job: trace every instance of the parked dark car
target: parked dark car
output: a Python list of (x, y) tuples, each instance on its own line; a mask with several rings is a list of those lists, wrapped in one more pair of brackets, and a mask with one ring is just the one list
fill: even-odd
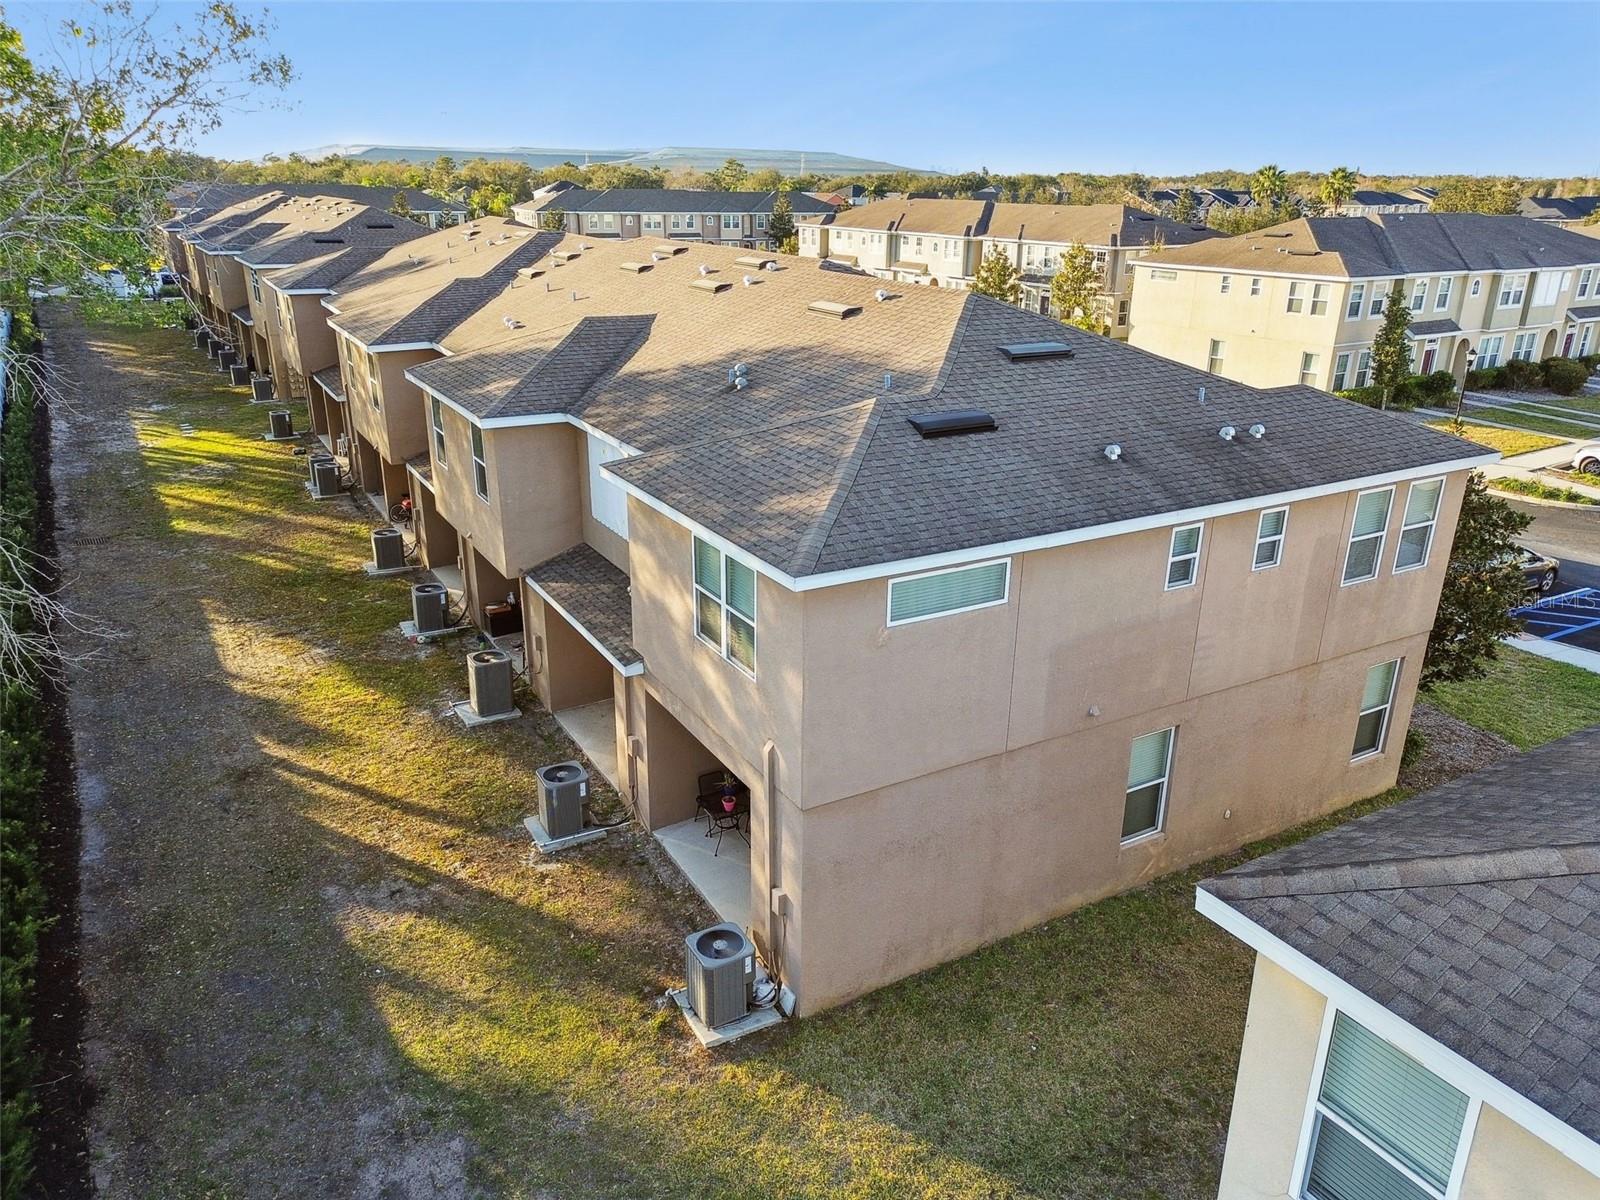
[(1541, 554), (1520, 545), (1516, 551), (1516, 560), (1523, 573), (1525, 590), (1531, 593), (1547, 594), (1551, 591), (1559, 576), (1560, 562), (1553, 557)]

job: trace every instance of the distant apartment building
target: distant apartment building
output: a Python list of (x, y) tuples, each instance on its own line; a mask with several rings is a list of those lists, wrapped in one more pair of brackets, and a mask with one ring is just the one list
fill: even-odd
[(1244, 210), (1256, 207), (1256, 202), (1248, 191), (1223, 188), (1187, 188), (1155, 188), (1148, 197), (1163, 215), (1174, 216), (1185, 190), (1192, 192), (1196, 209), (1196, 221), (1203, 224), (1214, 207), (1224, 210)]
[(386, 482), (400, 459), (456, 542), (465, 610), (485, 626), (512, 609), (535, 690), (664, 845), (693, 841), (703, 780), (733, 776), (749, 799), (748, 839), (677, 859), (719, 915), (750, 929), (767, 963), (809, 1014), (1080, 905), (1381, 790), (1393, 782), (1467, 471), (1494, 456), (1445, 435), (1301, 388), (1257, 392), (969, 293), (930, 287), (882, 296), (880, 280), (726, 247), (511, 232), (481, 224), (504, 258), (472, 278), (452, 278), (474, 251), (404, 248), (328, 298), (352, 423), (392, 442), (360, 451)]
[(1223, 377), (1265, 388), (1296, 384), (1336, 391), (1371, 383), (1370, 350), (1395, 283), (1411, 313), (1412, 366), (1418, 374), (1447, 369), (1462, 379), (1469, 366), (1490, 367), (1510, 360), (1583, 355), (1600, 350), (1600, 241), (1520, 217), (1424, 213), (1352, 218), (1304, 218), (1246, 235), (1173, 248), (1135, 264), (1131, 344)]
[(1185, 245), (1222, 236), (1197, 223), (1184, 224), (1125, 205), (1037, 205), (974, 199), (901, 199), (880, 201), (842, 212), (799, 230), (800, 255), (832, 260), (896, 282), (962, 289), (969, 286), (984, 256), (994, 251), (1008, 256), (1021, 272), (1021, 307), (1047, 315), (1051, 313), (1050, 284), (1065, 251), (1075, 243), (1091, 250), (1103, 283), (1100, 302), (1103, 317), (1116, 337), (1127, 337), (1129, 289), (1133, 262), (1162, 245)]
[(271, 192), (298, 197), (322, 196), (340, 199), (388, 212), (401, 207), (411, 219), (430, 228), (437, 228), (466, 220), (468, 207), (459, 200), (435, 196), (421, 189), (327, 183), (321, 184), (190, 182), (173, 189), (167, 195), (177, 218), (193, 218), (198, 214), (218, 211)]
[(1600, 196), (1582, 196), (1578, 197), (1526, 197), (1520, 202), (1519, 214), (1527, 218), (1563, 228), (1573, 228), (1582, 226), (1591, 219), (1600, 208)]
[(1428, 211), (1431, 206), (1431, 198), (1408, 192), (1398, 192), (1364, 189), (1357, 189), (1328, 214), (1339, 216), (1371, 216), (1398, 213), (1420, 213)]
[(548, 211), (560, 210), (564, 231), (597, 238), (618, 239), (646, 238), (687, 240), (747, 248), (773, 248), (767, 225), (779, 197), (788, 198), (795, 223), (816, 220), (835, 211), (834, 205), (803, 192), (690, 190), (684, 189), (623, 189), (589, 190), (573, 188), (513, 206), (512, 215), (519, 223), (540, 228)]

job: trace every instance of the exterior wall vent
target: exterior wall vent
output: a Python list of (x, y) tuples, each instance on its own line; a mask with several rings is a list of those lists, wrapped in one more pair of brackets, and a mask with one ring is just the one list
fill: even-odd
[(843, 320), (860, 314), (862, 310), (860, 305), (852, 305), (831, 301), (812, 301), (808, 306), (808, 312), (836, 319)]
[(730, 282), (704, 278), (697, 278), (691, 282), (690, 287), (711, 294), (717, 294), (731, 289), (732, 285)]
[(637, 274), (645, 272), (650, 270), (653, 264), (646, 262), (627, 261), (619, 264), (620, 269)]
[(988, 411), (970, 409), (909, 415), (907, 420), (923, 438), (929, 439), (998, 429), (997, 422)]
[(1011, 362), (1061, 358), (1071, 359), (1075, 356), (1073, 349), (1066, 342), (1054, 341), (1032, 342), (1003, 345), (999, 347), (1002, 354)]

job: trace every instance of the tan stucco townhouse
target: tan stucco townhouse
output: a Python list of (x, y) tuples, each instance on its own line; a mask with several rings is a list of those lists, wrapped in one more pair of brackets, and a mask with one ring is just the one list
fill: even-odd
[[(570, 235), (538, 252), (559, 286), (521, 280), (486, 297), (403, 374), (426, 395), (428, 468), (439, 515), (459, 532), (469, 613), (512, 597), (535, 689), (720, 914), (750, 928), (769, 967), (812, 1013), (1093, 900), (1381, 790), (1393, 782), (1467, 470), (1493, 455), (1411, 423), (1302, 389), (1258, 392), (969, 293), (920, 287), (880, 298), (881, 280), (722, 248), (584, 241)], [(697, 821), (697, 788), (725, 771), (749, 788), (749, 837), (724, 837), (714, 858)]]
[(1334, 392), (1371, 383), (1370, 352), (1395, 282), (1411, 312), (1412, 365), (1418, 374), (1447, 369), (1463, 380), (1469, 364), (1494, 367), (1516, 357), (1537, 361), (1553, 355), (1577, 356), (1600, 351), (1600, 241), (1520, 217), (1471, 214), (1397, 213), (1355, 218), (1304, 218), (1242, 236), (1171, 248), (1135, 264), (1131, 344), (1215, 374), (1265, 388), (1297, 383)]
[(1221, 1179), (1220, 1200), (1596, 1200), (1600, 1195), (1600, 806), (1600, 726), (1498, 764), (1205, 881), (1197, 891), (1197, 909), (1257, 952)]

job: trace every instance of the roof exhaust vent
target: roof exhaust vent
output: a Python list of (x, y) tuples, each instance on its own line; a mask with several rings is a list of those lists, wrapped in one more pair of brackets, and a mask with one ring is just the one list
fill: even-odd
[(1264, 437), (1266, 430), (1265, 424), (1255, 423), (1249, 427), (1248, 432), (1251, 438), (1258, 440)]
[(731, 289), (731, 283), (705, 278), (691, 280), (690, 287), (712, 294), (719, 294), (724, 291)]
[(572, 290), (569, 294), (569, 298), (571, 302), (576, 302), (579, 298), (579, 294), (576, 290)]
[(968, 409), (910, 415), (908, 421), (924, 439), (953, 436), (998, 429), (997, 423), (991, 414), (982, 410)]
[(1004, 345), (998, 348), (1011, 362), (1059, 358), (1069, 359), (1075, 356), (1073, 349), (1066, 342), (1054, 341), (1042, 341)]
[(1105, 457), (1110, 461), (1114, 462), (1119, 461), (1122, 455), (1122, 447), (1117, 443), (1111, 443), (1106, 446), (1103, 452)]
[(698, 273), (703, 277), (711, 274), (712, 268), (706, 264), (700, 264), (698, 267)]
[(780, 269), (779, 264), (774, 260), (768, 260), (762, 269), (769, 272), (775, 272)]
[(842, 320), (859, 315), (862, 310), (859, 305), (850, 305), (832, 301), (812, 301), (808, 306), (808, 311), (812, 313)]
[(1206, 406), (1207, 402), (1207, 388), (1203, 385), (1198, 388), (1198, 400), (1201, 406)]
[(745, 363), (738, 363), (727, 372), (728, 383), (736, 388), (742, 387), (747, 380), (748, 368)]
[(743, 286), (748, 288), (756, 282), (753, 276), (746, 274), (742, 277), (742, 282)]
[(523, 323), (515, 317), (508, 314), (502, 317), (503, 323), (507, 329), (514, 330), (523, 327)]
[(747, 377), (743, 376), (739, 376), (734, 378), (732, 385), (735, 391), (743, 391), (748, 385), (749, 381)]
[(875, 291), (874, 296), (875, 300), (881, 303), (887, 301), (890, 297), (890, 293), (885, 289), (880, 288)]
[(620, 269), (637, 274), (651, 270), (652, 263), (626, 261), (619, 264)]
[(740, 256), (735, 259), (735, 264), (744, 267), (751, 267), (759, 269), (766, 269), (775, 260), (762, 256)]
[(652, 251), (651, 254), (652, 261), (661, 261), (668, 257), (659, 251)]
[(891, 372), (885, 372), (883, 376), (882, 387), (884, 392), (889, 392), (892, 388), (893, 377)]
[(1229, 424), (1224, 424), (1218, 431), (1218, 435), (1222, 440), (1230, 442), (1234, 440), (1237, 431), (1233, 425)]

